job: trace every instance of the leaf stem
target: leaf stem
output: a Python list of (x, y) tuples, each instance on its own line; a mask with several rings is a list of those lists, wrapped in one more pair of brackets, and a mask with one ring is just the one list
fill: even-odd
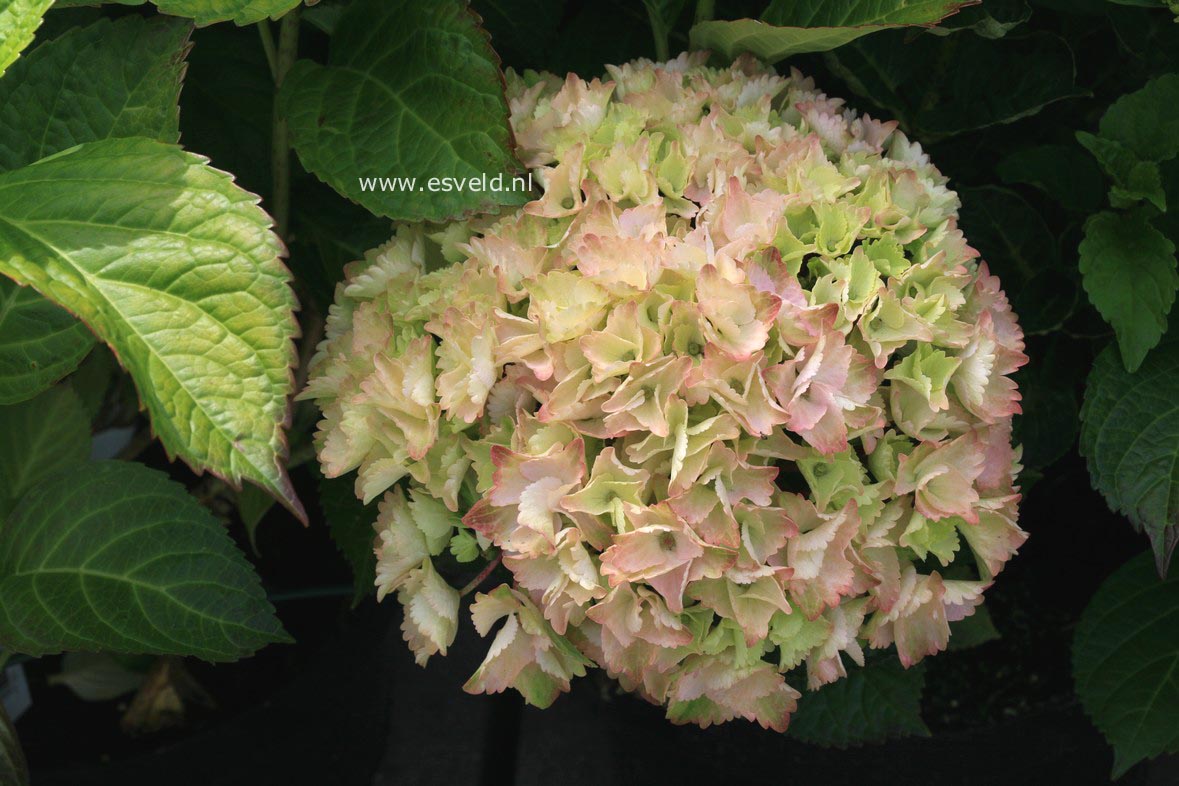
[(656, 61), (664, 62), (670, 59), (668, 37), (668, 32), (661, 14), (653, 2), (644, 2), (646, 8), (654, 40)]
[(479, 574), (460, 590), (460, 597), (464, 597), (472, 592), (480, 586), (502, 561), (502, 552), (500, 552), (489, 562)]
[(290, 211), (290, 150), (289, 129), (278, 108), (278, 92), (297, 55), (300, 15), (300, 6), (296, 6), (281, 19), (275, 65), (275, 85), (276, 89), (272, 125), (272, 167), (273, 183), (272, 202), (277, 233), (285, 242), (288, 238)]
[(269, 20), (263, 20), (257, 24), (262, 45), (271, 74), (273, 80), (277, 80), (277, 73), (278, 69), (276, 47)]
[(697, 0), (695, 11), (694, 23), (699, 24), (703, 22), (711, 21), (714, 17), (714, 0)]

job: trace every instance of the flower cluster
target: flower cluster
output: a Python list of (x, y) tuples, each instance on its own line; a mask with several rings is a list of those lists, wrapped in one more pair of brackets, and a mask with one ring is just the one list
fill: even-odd
[(696, 54), (663, 63), (639, 61), (610, 69), (607, 81), (509, 74), (511, 119), (522, 159), (543, 185), (543, 194), (516, 211), (435, 226), (402, 226), (391, 241), (351, 267), (339, 289), (306, 393), (323, 408), (318, 454), (329, 477), (357, 470), (356, 493), (377, 506), (378, 596), (395, 592), (405, 608), (404, 634), (421, 663), (453, 644), (461, 599), (435, 567), (500, 558), (512, 581), (474, 599), (470, 614), (482, 636), (503, 620), (485, 661), (466, 687), (474, 693), (516, 688), (532, 703), (544, 707), (594, 664), (680, 721), (707, 725), (741, 717), (784, 730), (799, 697), (786, 675), (814, 689), (844, 677), (850, 661), (863, 666), (864, 648), (892, 647), (906, 667), (946, 647), (951, 623), (972, 614), (993, 579), (1027, 536), (1016, 524), (1018, 453), (1011, 445), (1011, 421), (1020, 397), (1009, 375), (1025, 362), (1022, 334), (1001, 288), (956, 226), (957, 197), (920, 149), (891, 123), (855, 114), (796, 72), (785, 78), (745, 58), (728, 69), (707, 68)]

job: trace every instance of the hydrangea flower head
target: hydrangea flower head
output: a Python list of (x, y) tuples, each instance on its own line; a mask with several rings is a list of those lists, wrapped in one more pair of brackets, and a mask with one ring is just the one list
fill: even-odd
[(375, 505), (378, 595), (394, 593), (405, 608), (404, 635), (421, 663), (452, 645), (464, 602), (446, 577), (469, 577), (490, 559), (500, 560), (509, 582), (474, 596), (468, 611), (480, 635), (494, 635), (487, 658), (465, 688), (473, 693), (513, 689), (545, 707), (590, 667), (602, 668), (628, 689), (667, 708), (669, 719), (706, 726), (742, 717), (781, 731), (801, 697), (863, 665), (865, 649), (891, 649), (906, 668), (947, 647), (951, 622), (967, 617), (1027, 535), (1016, 525), (1018, 452), (1010, 442), (1020, 397), (1009, 375), (1026, 362), (1022, 334), (997, 280), (957, 228), (958, 198), (922, 151), (895, 126), (846, 109), (796, 72), (783, 77), (747, 58), (717, 70), (693, 53), (662, 64), (643, 60), (611, 68), (605, 81), (509, 73), (511, 118), (521, 155), (544, 190), (520, 210), (435, 226), (409, 225), (346, 271), (305, 393), (322, 407), (318, 454), (328, 477), (357, 471), (356, 494)]

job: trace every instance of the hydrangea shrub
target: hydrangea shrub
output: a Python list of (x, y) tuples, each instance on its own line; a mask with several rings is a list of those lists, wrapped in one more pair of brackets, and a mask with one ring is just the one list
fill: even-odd
[(517, 211), (436, 225), (402, 225), (393, 239), (350, 267), (337, 295), (305, 395), (320, 403), (319, 457), (327, 476), (357, 471), (356, 494), (377, 506), (378, 597), (394, 593), (405, 608), (403, 634), (422, 664), (454, 643), (464, 601), (435, 565), (501, 559), (513, 581), (475, 596), (468, 613), (480, 635), (495, 636), (468, 692), (517, 691), (544, 708), (591, 666), (603, 668), (625, 688), (667, 708), (669, 719), (706, 726), (740, 717), (783, 731), (801, 693), (838, 680), (864, 661), (864, 648), (893, 648), (906, 668), (946, 647), (952, 622), (973, 614), (986, 589), (1026, 538), (1017, 520), (1019, 453), (1010, 442), (1020, 397), (1009, 375), (1026, 362), (1022, 334), (1000, 285), (956, 226), (958, 198), (922, 150), (891, 123), (855, 114), (796, 72), (785, 78), (747, 58), (726, 69), (709, 68), (696, 53), (661, 64), (642, 60), (609, 69), (607, 81), (508, 73), (511, 120), (522, 159), (543, 186), (543, 194)]

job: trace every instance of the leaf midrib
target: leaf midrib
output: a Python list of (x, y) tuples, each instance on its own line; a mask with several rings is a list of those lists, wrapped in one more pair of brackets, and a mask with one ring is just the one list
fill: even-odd
[[(86, 282), (88, 287), (121, 319), (127, 330), (141, 342), (159, 365), (166, 369), (168, 374), (184, 394), (201, 413), (209, 425), (210, 431), (219, 435), (230, 448), (230, 455), (242, 457), (262, 478), (269, 478), (266, 469), (255, 464), (252, 458), (237, 447), (237, 434), (227, 436), (218, 423), (205, 408), (199, 398), (194, 395), (166, 361), (164, 356), (138, 331), (127, 317), (95, 282), (88, 270), (78, 264), (67, 254), (20, 223), (0, 215), (0, 223), (8, 226), (49, 250), (79, 274)], [(169, 417), (156, 418), (172, 431), (179, 442), (186, 442), (176, 431)], [(140, 389), (159, 401), (152, 386), (142, 385)], [(198, 458), (206, 460), (211, 457), (206, 449)], [(167, 293), (172, 297), (187, 303), (184, 299)], [(231, 462), (229, 469), (232, 475), (234, 468)], [(163, 290), (152, 290), (163, 294)], [(6, 187), (0, 183), (0, 190)], [(157, 423), (157, 428), (165, 428)]]

